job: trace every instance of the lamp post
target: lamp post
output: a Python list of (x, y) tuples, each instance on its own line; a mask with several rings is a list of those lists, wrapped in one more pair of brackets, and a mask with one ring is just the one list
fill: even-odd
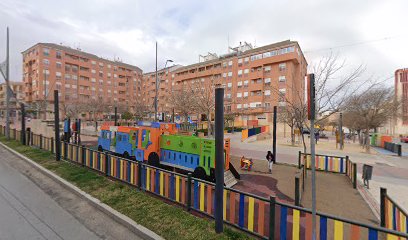
[[(156, 85), (155, 92), (154, 106), (155, 110), (155, 116), (154, 118), (157, 123), (158, 106), (158, 93), (159, 83), (158, 78), (157, 61), (157, 41), (156, 43), (156, 74), (155, 87)], [(168, 60), (170, 59), (166, 60), (164, 70), (166, 67), (168, 62), (173, 62), (173, 60)]]

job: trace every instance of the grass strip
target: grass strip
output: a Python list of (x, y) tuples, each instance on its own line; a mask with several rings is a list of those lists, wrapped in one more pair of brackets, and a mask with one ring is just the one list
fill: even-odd
[(5, 136), (0, 136), (0, 141), (20, 153), (31, 159), (65, 179), (104, 203), (158, 234), (166, 239), (176, 239), (180, 240), (187, 239), (250, 239), (251, 237), (244, 233), (226, 226), (223, 234), (216, 234), (214, 230), (214, 221), (194, 216), (181, 208), (167, 204), (159, 199), (121, 182), (111, 180), (88, 169), (69, 162), (63, 161), (57, 162), (54, 155), (47, 151), (23, 145), (19, 142), (14, 140), (6, 140)]

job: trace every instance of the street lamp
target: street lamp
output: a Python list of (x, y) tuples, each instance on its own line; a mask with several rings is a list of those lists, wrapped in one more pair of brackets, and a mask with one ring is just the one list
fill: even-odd
[[(158, 78), (157, 61), (157, 41), (156, 43), (156, 75), (155, 86), (156, 84), (155, 93), (154, 105), (155, 109), (155, 118), (154, 118), (157, 123), (158, 106), (158, 91), (159, 85)], [(165, 62), (164, 70), (167, 66), (167, 63), (172, 62), (174, 61), (169, 59)]]

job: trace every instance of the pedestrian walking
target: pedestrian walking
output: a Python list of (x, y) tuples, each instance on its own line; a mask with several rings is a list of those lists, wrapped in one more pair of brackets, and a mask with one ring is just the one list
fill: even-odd
[(272, 173), (272, 169), (273, 165), (274, 157), (271, 151), (268, 151), (266, 157), (267, 162), (268, 160), (268, 164), (269, 172)]

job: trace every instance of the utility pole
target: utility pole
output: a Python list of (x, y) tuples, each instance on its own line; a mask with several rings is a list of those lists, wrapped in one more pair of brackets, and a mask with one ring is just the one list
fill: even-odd
[(21, 132), (21, 142), (24, 146), (26, 143), (26, 137), (25, 120), (25, 108), (24, 103), (21, 103)]
[(277, 119), (277, 106), (274, 106), (273, 110), (274, 114), (273, 119), (273, 162), (276, 163), (276, 140), (277, 142), (276, 135)]
[(316, 180), (315, 157), (315, 136), (314, 132), (315, 116), (315, 79), (314, 74), (309, 74), (308, 81), (308, 116), (310, 120), (310, 127), (311, 125), (310, 133), (310, 137), (311, 159), (312, 181), (312, 240), (316, 240)]
[(155, 118), (155, 122), (157, 122), (158, 106), (158, 74), (157, 70), (158, 72), (157, 65), (157, 40), (156, 42), (156, 62), (155, 71), (156, 69), (155, 78), (155, 100), (154, 98), (155, 115), (154, 120)]
[(59, 118), (59, 97), (58, 90), (54, 90), (54, 121), (55, 143), (54, 145), (55, 147), (56, 161), (60, 161), (61, 157), (61, 144), (60, 137)]
[(46, 118), (47, 110), (47, 74), (48, 70), (46, 69), (44, 69), (44, 120), (48, 119)]
[(6, 135), (8, 141), (10, 138), (10, 96), (10, 92), (9, 73), (9, 29), (7, 26), (7, 31), (6, 50), (6, 71), (5, 78), (7, 91), (6, 89)]
[(216, 179), (215, 194), (215, 229), (216, 233), (223, 233), (223, 201), (224, 193), (223, 195), (224, 183), (224, 107), (224, 88), (219, 87), (215, 89), (215, 164), (215, 175)]
[(340, 113), (339, 122), (339, 132), (340, 130), (339, 134), (340, 144), (339, 143), (340, 147), (340, 150), (343, 150), (344, 148), (343, 133), (343, 129), (342, 125), (343, 119), (342, 113)]

